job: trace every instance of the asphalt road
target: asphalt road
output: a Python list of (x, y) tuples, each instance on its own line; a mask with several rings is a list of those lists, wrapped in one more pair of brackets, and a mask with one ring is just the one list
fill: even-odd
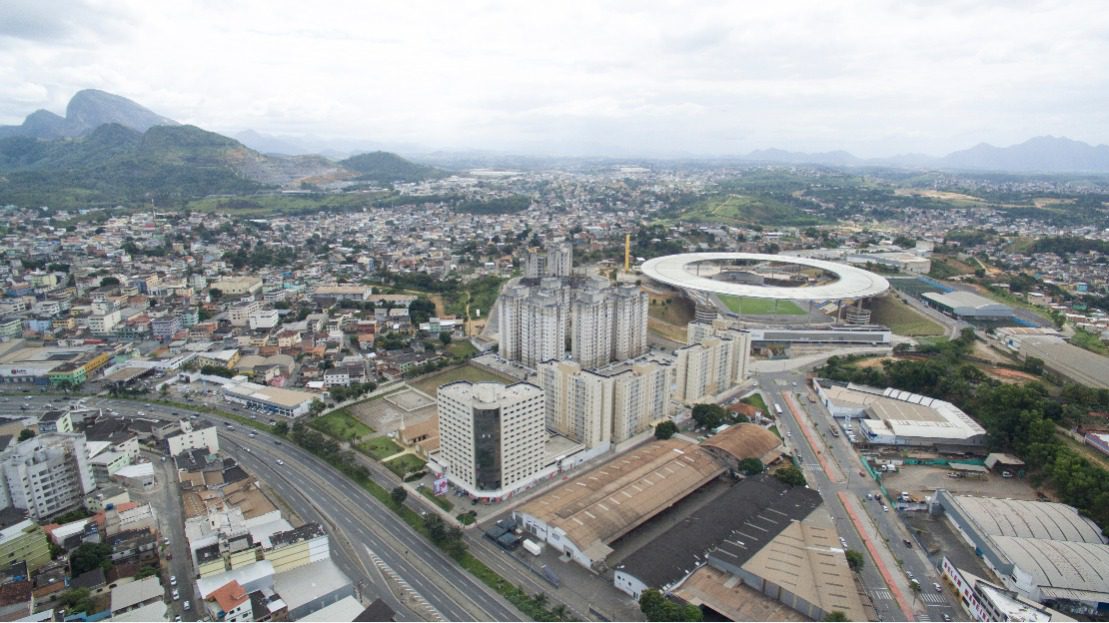
[[(877, 492), (878, 486), (869, 475), (859, 476), (860, 464), (854, 449), (844, 437), (820, 436), (833, 424), (831, 416), (819, 403), (813, 404), (803, 397), (806, 391), (803, 372), (797, 371), (789, 373), (761, 374), (756, 377), (769, 409), (777, 402), (783, 409), (778, 425), (789, 446), (798, 450), (809, 484), (820, 492), (837, 526), (837, 530), (847, 541), (848, 547), (864, 553), (866, 563), (861, 573), (862, 583), (883, 620), (906, 620), (905, 613), (900, 609), (853, 525), (839, 497), (840, 491), (854, 497), (867, 514), (863, 521), (872, 521), (883, 539), (871, 541), (878, 548), (885, 548), (903, 567), (888, 568), (891, 574), (902, 574), (905, 582), (897, 581), (903, 593), (911, 603), (914, 619), (940, 621), (945, 614), (957, 619), (963, 612), (953, 601), (954, 597), (947, 591), (936, 593), (932, 584), (939, 581), (939, 573), (928, 561), (918, 544), (910, 548), (903, 545), (903, 538), (913, 538), (895, 510), (883, 511), (882, 507), (889, 504), (866, 500), (866, 494)], [(821, 458), (803, 432), (784, 399), (786, 393), (790, 393), (809, 421), (811, 433), (820, 439)], [(845, 478), (843, 482), (834, 482), (827, 477), (820, 464), (820, 458), (831, 459)], [(921, 595), (915, 596), (909, 591), (906, 570), (921, 583)]]
[[(143, 449), (143, 456), (152, 461), (155, 467), (156, 489), (141, 497), (152, 505), (156, 513), (160, 530), (164, 539), (169, 539), (168, 551), (172, 552), (172, 559), (167, 562), (169, 577), (164, 578), (164, 584), (167, 588), (167, 600), (171, 601), (174, 611), (187, 621), (196, 620), (196, 607), (184, 612), (183, 605), (187, 600), (193, 607), (197, 602), (194, 593), (194, 583), (190, 580), (195, 576), (185, 534), (183, 510), (173, 463), (168, 461), (162, 462), (159, 454)], [(172, 591), (175, 587), (180, 594), (178, 600), (172, 600)], [(171, 577), (177, 578), (177, 586), (172, 586), (170, 582)]]
[[(524, 615), (414, 531), (389, 509), (327, 464), (294, 445), (262, 432), (253, 437), (236, 422), (230, 431), (222, 419), (208, 414), (198, 414), (200, 418), (220, 424), (221, 452), (235, 458), (251, 473), (271, 486), (303, 520), (319, 522), (328, 528), (334, 559), (368, 597), (382, 597), (406, 620), (489, 620), (508, 621), (525, 620)], [(185, 410), (138, 402), (90, 397), (85, 402), (91, 408), (111, 408), (123, 415), (133, 415), (142, 410), (147, 417), (174, 419), (173, 412), (185, 414)], [(36, 396), (27, 392), (0, 404), (0, 413), (14, 410), (14, 415), (38, 414), (45, 403), (61, 404), (70, 402), (58, 396)], [(33, 409), (21, 413), (18, 406), (25, 402), (32, 403)]]

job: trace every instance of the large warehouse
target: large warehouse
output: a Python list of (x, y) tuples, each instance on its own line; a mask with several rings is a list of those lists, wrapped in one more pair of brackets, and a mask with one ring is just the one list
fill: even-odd
[(936, 492), (931, 505), (933, 513), (942, 512), (953, 527), (981, 556), (986, 565), (998, 576), (1005, 587), (1027, 598), (1063, 611), (1092, 614), (1109, 612), (1109, 546), (1095, 523), (1079, 514), (1076, 509), (1065, 504), (956, 495), (942, 489)]
[(612, 550), (611, 543), (725, 472), (725, 467), (696, 444), (676, 439), (651, 442), (617, 457), (527, 502), (513, 512), (515, 520), (532, 534), (587, 568), (601, 568)]
[(971, 292), (961, 291), (954, 291), (949, 293), (927, 292), (922, 295), (923, 300), (931, 306), (943, 312), (956, 318), (970, 320), (1004, 320), (1012, 318), (1014, 314), (1011, 307), (991, 300)]
[(814, 620), (821, 620), (833, 611), (845, 612), (849, 620), (865, 620), (865, 615), (853, 578), (829, 515), (821, 507), (821, 497), (816, 491), (803, 487), (789, 487), (767, 474), (742, 481), (621, 561), (616, 567), (613, 580), (616, 588), (638, 599), (647, 587), (670, 591), (683, 584), (698, 568), (706, 564), (731, 575), (735, 580), (798, 611)]
[(986, 432), (984, 428), (952, 403), (892, 388), (881, 389), (853, 384), (844, 385), (818, 378), (813, 383), (819, 397), (834, 417), (859, 419), (861, 431), (867, 443), (882, 445), (952, 448), (957, 447), (980, 447), (986, 443)]
[(269, 413), (292, 418), (307, 414), (312, 402), (320, 396), (302, 391), (265, 386), (250, 382), (231, 382), (223, 386), (222, 391), (225, 400)]

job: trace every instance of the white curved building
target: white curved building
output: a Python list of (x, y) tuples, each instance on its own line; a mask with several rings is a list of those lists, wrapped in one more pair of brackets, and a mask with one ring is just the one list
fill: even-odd
[[(889, 281), (875, 273), (843, 264), (809, 258), (779, 255), (731, 252), (710, 252), (671, 255), (650, 259), (642, 265), (642, 273), (655, 281), (683, 289), (746, 297), (787, 300), (826, 301), (865, 298), (879, 295), (889, 290)], [(811, 286), (771, 286), (728, 282), (711, 278), (720, 270), (716, 263), (736, 260), (794, 265), (820, 269), (836, 276), (835, 282)], [(697, 264), (705, 264), (701, 269)]]

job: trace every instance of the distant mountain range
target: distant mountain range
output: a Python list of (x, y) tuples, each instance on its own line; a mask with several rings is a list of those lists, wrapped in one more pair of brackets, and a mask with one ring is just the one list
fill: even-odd
[(839, 167), (882, 166), (901, 168), (925, 168), (947, 170), (982, 171), (1014, 173), (1109, 173), (1109, 146), (1102, 145), (1096, 146), (1062, 137), (1043, 136), (1030, 139), (1022, 143), (1008, 147), (998, 147), (983, 143), (969, 149), (954, 152), (942, 157), (934, 157), (918, 154), (903, 155), (886, 158), (862, 159), (844, 151), (816, 153), (791, 152), (773, 149), (757, 150), (745, 156), (745, 160), (801, 164), (814, 164)]
[(65, 118), (43, 109), (32, 112), (20, 126), (0, 126), (0, 138), (11, 136), (21, 136), (39, 139), (52, 139), (83, 136), (105, 124), (116, 123), (143, 133), (153, 126), (176, 126), (177, 122), (159, 115), (126, 98), (94, 89), (78, 91), (68, 103)]
[(442, 170), (410, 162), (394, 154), (382, 152), (357, 155), (339, 163), (319, 155), (286, 156), (260, 153), (231, 138), (162, 117), (126, 98), (94, 90), (78, 92), (68, 104), (65, 118), (41, 109), (33, 113), (19, 126), (0, 126), (0, 203), (68, 205), (86, 203), (157, 200), (179, 201), (216, 194), (240, 194), (271, 187), (300, 188), (346, 180), (384, 185), (438, 178), (447, 174)]
[[(414, 163), (386, 150), (361, 153), (338, 161), (309, 152), (301, 140), (246, 131), (239, 134), (238, 140), (165, 118), (126, 98), (97, 90), (83, 90), (72, 96), (64, 117), (45, 110), (34, 111), (20, 125), (0, 126), (0, 203), (63, 205), (165, 199), (179, 202), (208, 195), (243, 193), (268, 188), (314, 188), (340, 181), (383, 185), (432, 179), (448, 174), (442, 169)], [(844, 151), (802, 153), (771, 149), (755, 151), (740, 157), (742, 161), (825, 165), (836, 167), (885, 167), (1029, 173), (1109, 173), (1109, 146), (1095, 146), (1061, 137), (1039, 137), (1005, 148), (982, 144), (938, 158), (918, 154), (864, 160)], [(359, 141), (344, 141), (344, 147), (367, 144)], [(320, 139), (310, 139), (311, 144), (320, 145)]]

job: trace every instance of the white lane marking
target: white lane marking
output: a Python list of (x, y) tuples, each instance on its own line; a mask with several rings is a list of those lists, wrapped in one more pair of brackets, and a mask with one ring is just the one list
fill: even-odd
[(446, 621), (445, 617), (421, 595), (418, 593), (386, 563), (372, 550), (368, 547), (364, 546), (376, 567), (383, 573), (403, 588), (407, 594), (418, 603), (424, 606), (434, 619), (440, 621)]

